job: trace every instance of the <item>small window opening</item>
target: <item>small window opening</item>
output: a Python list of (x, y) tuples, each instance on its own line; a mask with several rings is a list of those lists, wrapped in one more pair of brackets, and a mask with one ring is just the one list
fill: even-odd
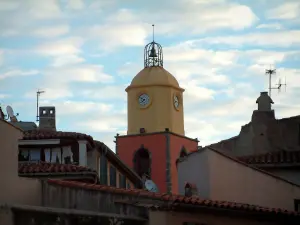
[(46, 110), (43, 110), (42, 114), (43, 113), (44, 116), (46, 114)]
[(144, 148), (140, 148), (136, 153), (134, 157), (134, 169), (137, 174), (141, 177), (145, 174), (146, 175), (150, 178), (151, 177), (150, 170), (151, 170), (150, 167), (151, 165), (149, 151)]
[(50, 114), (53, 114), (53, 110), (50, 110)]

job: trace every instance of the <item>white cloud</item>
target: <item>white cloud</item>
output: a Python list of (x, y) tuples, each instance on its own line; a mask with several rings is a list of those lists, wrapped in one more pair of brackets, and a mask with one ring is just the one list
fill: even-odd
[(244, 45), (249, 44), (256, 46), (270, 46), (283, 47), (287, 47), (300, 44), (300, 31), (298, 30), (291, 30), (287, 31), (283, 31), (263, 33), (257, 33), (259, 32), (244, 35), (228, 36), (224, 36), (205, 38), (201, 39), (195, 42), (201, 43), (220, 44), (225, 44), (235, 46), (240, 46)]
[(85, 90), (83, 90), (81, 91), (82, 95), (87, 97), (91, 99), (113, 100), (118, 100), (116, 99), (123, 100), (125, 101), (127, 96), (125, 92), (126, 85), (112, 85), (110, 86), (99, 87), (96, 89), (92, 89), (92, 88)]
[(279, 62), (281, 62), (285, 60), (288, 56), (291, 56), (296, 54), (300, 54), (300, 51), (268, 51), (260, 49), (253, 49), (255, 50), (251, 50), (245, 51), (245, 56), (255, 63), (259, 64), (268, 65), (273, 64), (273, 65)]
[(260, 24), (255, 28), (262, 29), (273, 29), (278, 30), (283, 28), (283, 26), (279, 23), (270, 23), (268, 24)]
[[(3, 99), (9, 97), (11, 95), (5, 94), (1, 94), (0, 92), (0, 99)], [(0, 105), (1, 107), (1, 103)]]
[(69, 8), (75, 10), (80, 10), (85, 8), (85, 5), (83, 1), (81, 0), (67, 0), (67, 8)]
[(0, 67), (2, 65), (3, 61), (3, 59), (4, 51), (0, 49)]
[(270, 19), (284, 19), (282, 20), (296, 19), (300, 17), (300, 3), (295, 1), (296, 2), (285, 2), (282, 4), (274, 8), (269, 10), (267, 13), (267, 17)]
[(63, 55), (55, 57), (53, 61), (52, 66), (57, 67), (65, 66), (70, 65), (78, 64), (85, 61), (85, 59), (76, 55), (77, 54), (71, 54), (69, 55)]
[(73, 38), (68, 38), (56, 41), (45, 43), (38, 46), (36, 48), (34, 51), (37, 53), (48, 56), (56, 56), (67, 55), (78, 54), (81, 52), (80, 48), (83, 43), (83, 39), (79, 37), (71, 37)]
[(57, 0), (49, 0), (45, 1), (35, 0), (26, 0), (28, 1), (24, 1), (24, 7), (27, 7), (24, 9), (27, 9), (29, 13), (29, 15), (36, 19), (54, 19), (63, 17), (63, 14), (60, 8), (59, 3)]
[(44, 71), (45, 77), (46, 75), (47, 84), (59, 84), (77, 81), (82, 82), (94, 82), (109, 83), (113, 82), (113, 76), (107, 74), (103, 72), (103, 66), (99, 65), (86, 65), (82, 64), (84, 65), (78, 65), (63, 67), (54, 68), (50, 68)]
[(186, 42), (175, 46), (164, 48), (164, 55), (165, 61), (197, 61), (195, 60), (202, 61), (209, 61), (211, 65), (212, 64), (215, 64), (225, 66), (232, 65), (235, 60), (236, 62), (237, 56), (238, 51), (218, 51), (196, 48), (193, 44), (189, 42)]
[(12, 0), (1, 0), (0, 3), (0, 11), (7, 11), (14, 10), (18, 8), (20, 4), (20, 2)]
[(83, 128), (84, 127), (89, 128), (90, 131), (103, 132), (115, 132), (115, 133), (119, 132), (120, 128), (123, 127), (127, 126), (126, 117), (126, 115), (116, 114), (108, 114), (106, 115), (99, 115), (99, 119), (91, 120), (89, 120), (82, 122), (77, 123), (75, 126), (81, 127)]
[[(46, 101), (49, 100), (55, 100), (60, 99), (69, 98), (73, 96), (73, 94), (68, 88), (63, 86), (58, 86), (60, 87), (52, 88), (44, 87), (39, 90), (44, 92), (42, 94), (41, 92), (40, 98)], [(25, 98), (34, 99), (36, 98), (36, 92), (37, 90), (33, 90), (28, 92), (24, 95)]]
[[(56, 112), (57, 110), (58, 115), (65, 116), (78, 114), (77, 115), (85, 115), (89, 114), (92, 115), (93, 113), (97, 115), (101, 115), (101, 114), (105, 113), (109, 114), (112, 109), (112, 105), (100, 103), (101, 102), (81, 101), (83, 102), (77, 101), (65, 101), (61, 102), (55, 102)], [(46, 104), (46, 103), (47, 102), (43, 103)]]
[(159, 8), (152, 6), (147, 7), (147, 12), (141, 12), (141, 17), (143, 16), (147, 18), (155, 13), (154, 23), (159, 24), (158, 32), (172, 34), (170, 33), (176, 34), (183, 31), (195, 34), (217, 29), (225, 29), (223, 28), (237, 30), (252, 26), (257, 20), (256, 16), (248, 6), (234, 3), (227, 1), (205, 1), (205, 5), (203, 1), (194, 1), (180, 0), (178, 1), (167, 1)]
[(70, 29), (68, 25), (57, 25), (59, 26), (44, 27), (37, 29), (33, 31), (33, 35), (40, 36), (38, 37), (51, 38), (56, 37), (64, 35), (68, 33)]
[(0, 80), (5, 79), (10, 77), (23, 76), (28, 76), (35, 75), (39, 74), (39, 71), (37, 70), (33, 70), (25, 71), (19, 70), (15, 69), (17, 70), (11, 70), (7, 72), (1, 73), (0, 74)]

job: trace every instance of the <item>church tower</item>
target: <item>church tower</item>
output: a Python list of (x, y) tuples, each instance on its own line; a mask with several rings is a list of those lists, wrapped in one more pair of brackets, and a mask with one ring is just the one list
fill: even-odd
[(178, 193), (177, 174), (177, 170), (176, 163), (179, 158), (184, 156), (190, 151), (196, 150), (198, 145), (198, 140), (185, 137), (184, 127), (183, 96), (184, 89), (180, 87), (179, 83), (173, 75), (163, 68), (163, 54), (161, 45), (155, 42), (153, 37), (153, 41), (145, 46), (144, 55), (144, 67), (133, 79), (130, 85), (126, 88), (128, 105), (128, 126), (127, 135), (122, 136), (116, 135), (116, 152), (123, 161), (137, 172), (141, 177), (146, 175), (156, 183), (160, 192), (167, 192)]
[(126, 89), (128, 97), (128, 129), (127, 134), (137, 134), (141, 132), (146, 132), (148, 133), (164, 131), (166, 129), (177, 134), (184, 135), (183, 96), (182, 98), (184, 90), (179, 85), (175, 77), (163, 68), (163, 60), (162, 47), (154, 41), (145, 46), (144, 65), (144, 69), (139, 72), (133, 79), (130, 85)]

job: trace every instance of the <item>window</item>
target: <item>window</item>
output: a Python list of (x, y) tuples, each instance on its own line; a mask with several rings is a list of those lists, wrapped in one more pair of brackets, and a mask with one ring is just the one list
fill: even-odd
[(40, 149), (36, 150), (30, 150), (30, 154), (29, 152), (30, 156), (30, 161), (40, 161), (41, 157), (41, 153)]
[(119, 187), (122, 188), (126, 188), (126, 178), (123, 174), (119, 173)]
[(127, 179), (126, 184), (127, 182), (126, 187), (127, 189), (131, 189), (131, 185), (129, 181)]
[(23, 161), (29, 161), (29, 151), (27, 150), (20, 150), (19, 153), (18, 157), (18, 161), (22, 162)]
[(46, 162), (50, 162), (51, 158), (51, 150), (49, 149), (45, 149), (44, 152), (45, 156), (45, 160)]
[(59, 148), (54, 148), (52, 149), (51, 162), (54, 163), (61, 163), (61, 149)]
[(44, 110), (42, 112), (44, 116), (46, 114), (46, 110)]
[(50, 110), (50, 114), (53, 114), (53, 110)]
[(300, 199), (295, 199), (294, 202), (294, 207), (296, 212), (300, 212)]
[(100, 184), (105, 185), (107, 185), (107, 160), (105, 156), (106, 155), (101, 155), (99, 162), (100, 160)]
[(117, 186), (116, 177), (116, 168), (114, 166), (110, 165), (110, 172), (109, 170), (110, 174), (110, 186), (114, 186), (115, 187)]
[(142, 147), (135, 153), (134, 158), (134, 169), (137, 174), (141, 177), (145, 174), (146, 175), (150, 178), (151, 176), (151, 158), (148, 150)]

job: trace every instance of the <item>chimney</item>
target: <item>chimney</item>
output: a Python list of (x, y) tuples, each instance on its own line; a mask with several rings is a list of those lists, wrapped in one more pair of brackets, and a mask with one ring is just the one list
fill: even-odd
[(258, 98), (256, 102), (258, 105), (258, 111), (271, 111), (271, 104), (274, 104), (273, 100), (271, 98), (268, 94), (268, 92), (261, 92), (259, 97)]
[(48, 107), (39, 107), (39, 129), (44, 130), (56, 131), (56, 114), (55, 107), (51, 106), (46, 106)]

